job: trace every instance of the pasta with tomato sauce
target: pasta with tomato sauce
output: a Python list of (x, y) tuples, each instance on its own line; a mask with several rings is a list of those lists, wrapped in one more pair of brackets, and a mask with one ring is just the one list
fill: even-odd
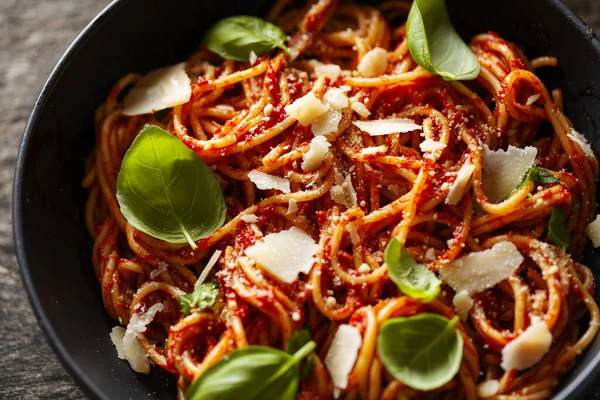
[[(88, 160), (83, 186), (89, 190), (85, 220), (94, 243), (92, 262), (107, 313), (121, 324), (110, 333), (119, 353), (137, 372), (148, 373), (151, 362), (177, 377), (179, 398), (242, 398), (355, 399), (543, 399), (551, 396), (559, 381), (597, 334), (599, 318), (591, 269), (578, 262), (590, 236), (598, 246), (595, 201), (598, 162), (589, 144), (564, 114), (561, 89), (548, 89), (535, 74), (538, 69), (558, 66), (553, 57), (527, 58), (518, 46), (491, 32), (478, 34), (466, 46), (450, 25), (443, 1), (385, 2), (376, 7), (329, 0), (302, 2), (279, 0), (264, 19), (244, 16), (223, 19), (209, 31), (200, 50), (183, 63), (142, 75), (132, 72), (118, 81), (96, 113), (96, 144)], [(440, 46), (454, 46), (450, 62)]]

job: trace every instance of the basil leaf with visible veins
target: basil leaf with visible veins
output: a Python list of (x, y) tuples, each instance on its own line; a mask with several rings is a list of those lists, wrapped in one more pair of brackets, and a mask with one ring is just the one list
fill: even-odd
[(388, 244), (385, 251), (385, 262), (387, 266), (389, 275), (392, 280), (404, 294), (416, 299), (420, 299), (426, 302), (432, 301), (440, 294), (441, 281), (437, 278), (435, 274), (422, 265), (417, 263), (413, 257), (396, 238), (392, 238)]
[(185, 400), (219, 400), (242, 399), (248, 400), (263, 399), (296, 400), (300, 377), (299, 370), (299, 364), (305, 357), (313, 352), (316, 346), (315, 342), (310, 341), (292, 355), (274, 348), (263, 346), (249, 346), (232, 352), (207, 370), (194, 381), (185, 394)]
[(446, 384), (457, 374), (462, 360), (463, 348), (463, 339), (456, 326), (460, 318), (456, 315), (451, 321), (441, 315), (430, 313), (424, 313), (415, 316), (393, 318), (383, 323), (380, 329), (377, 340), (377, 352), (381, 361), (391, 375), (397, 380), (414, 389), (425, 391), (436, 389)]
[(240, 61), (249, 61), (252, 51), (255, 55), (259, 56), (272, 49), (279, 48), (289, 53), (289, 49), (285, 46), (286, 34), (277, 26), (257, 17), (241, 15), (224, 18), (211, 27), (204, 37), (203, 42), (208, 49), (226, 59), (230, 59)]
[(406, 27), (409, 50), (416, 63), (431, 72), (440, 75), (446, 80), (471, 80), (478, 77), (480, 70), (480, 65), (475, 55), (454, 29), (449, 18), (445, 5), (445, 0), (414, 0), (408, 17)]
[(174, 136), (155, 125), (146, 125), (137, 136), (123, 158), (117, 181), (117, 198), (123, 216), (132, 226), (153, 237), (172, 243), (187, 243), (193, 248), (197, 247), (195, 242), (210, 235), (224, 223), (226, 215), (226, 207), (221, 189), (211, 171), (197, 154), (190, 150)]

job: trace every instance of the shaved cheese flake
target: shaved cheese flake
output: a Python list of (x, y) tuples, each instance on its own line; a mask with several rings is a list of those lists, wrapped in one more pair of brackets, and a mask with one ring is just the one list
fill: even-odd
[(365, 118), (371, 115), (371, 112), (369, 111), (364, 103), (357, 101), (353, 102), (352, 101), (351, 108), (359, 115)]
[(366, 121), (353, 121), (352, 123), (361, 130), (368, 133), (371, 136), (377, 136), (386, 135), (394, 133), (405, 133), (423, 129), (421, 126), (416, 124), (412, 120), (405, 118), (393, 118), (391, 119), (386, 119)]
[(293, 214), (298, 210), (297, 201), (294, 199), (290, 199), (289, 203), (288, 204), (288, 209), (286, 213), (287, 214)]
[(385, 73), (387, 67), (388, 57), (388, 53), (385, 49), (377, 47), (371, 50), (364, 55), (360, 61), (357, 68), (358, 72), (364, 76), (369, 77), (374, 77), (379, 76)]
[(586, 156), (590, 157), (594, 157), (594, 153), (592, 148), (589, 142), (585, 137), (584, 135), (573, 129), (572, 129), (570, 133), (566, 135), (571, 139), (571, 140), (579, 145)]
[(600, 246), (600, 215), (598, 215), (594, 221), (589, 224), (585, 231), (588, 236), (592, 241), (594, 247), (596, 248)]
[(174, 65), (157, 69), (152, 71), (139, 80), (126, 96), (123, 102), (124, 107), (123, 114), (129, 116), (139, 115), (153, 113), (168, 108), (187, 103), (191, 97), (191, 81), (185, 70), (185, 62)]
[(316, 75), (326, 77), (330, 79), (330, 83), (334, 83), (339, 77), (341, 73), (341, 69), (338, 65), (332, 64), (321, 64), (314, 68)]
[(321, 166), (323, 162), (326, 158), (329, 151), (331, 145), (324, 136), (317, 136), (311, 140), (308, 152), (302, 154), (303, 161), (302, 164), (302, 169), (306, 172), (310, 172), (315, 170)]
[(453, 298), (453, 305), (457, 313), (462, 321), (466, 321), (468, 318), (468, 314), (474, 304), (473, 300), (466, 291), (463, 290), (455, 294)]
[(346, 95), (340, 89), (336, 88), (330, 88), (324, 95), (324, 101), (330, 105), (334, 108), (339, 110), (349, 107), (349, 101)]
[(543, 320), (533, 323), (517, 337), (502, 348), (502, 358), (501, 367), (506, 371), (514, 369), (519, 370), (523, 370), (531, 367), (541, 360), (549, 350), (553, 340), (552, 334)]
[(333, 109), (329, 109), (328, 111), (313, 120), (311, 124), (311, 130), (314, 135), (317, 136), (327, 135), (338, 131), (339, 125), (342, 119), (342, 114), (340, 111)]
[(436, 152), (442, 150), (446, 148), (446, 144), (436, 141), (432, 139), (427, 139), (420, 143), (420, 148), (422, 152)]
[(306, 126), (310, 125), (313, 120), (328, 111), (327, 107), (317, 98), (313, 92), (309, 92), (309, 93), (290, 104), (285, 106), (286, 113), (297, 120), (301, 125)]
[(213, 267), (215, 266), (222, 252), (221, 250), (216, 250), (211, 257), (207, 263), (195, 284), (194, 287), (196, 289), (202, 285), (205, 281)]
[(117, 351), (118, 358), (124, 360), (126, 359), (124, 350), (123, 345), (123, 340), (126, 330), (124, 327), (116, 326), (111, 329), (110, 337)]
[(524, 259), (520, 252), (512, 242), (505, 241), (497, 243), (490, 249), (471, 253), (456, 260), (440, 269), (439, 273), (440, 279), (450, 286), (457, 292), (464, 291), (470, 294), (481, 292), (492, 287), (513, 275)]
[(531, 96), (526, 100), (526, 105), (528, 106), (532, 105), (539, 99), (541, 95), (540, 94), (536, 94)]
[(253, 51), (250, 51), (249, 56), (249, 61), (250, 65), (254, 65), (256, 62), (258, 58), (257, 54)]
[(455, 181), (451, 185), (448, 193), (445, 200), (445, 204), (454, 205), (458, 203), (462, 197), (467, 186), (471, 178), (471, 176), (474, 170), (474, 165), (470, 164), (464, 164), (461, 168), (457, 173)]
[(358, 329), (353, 326), (347, 324), (343, 324), (338, 327), (330, 347), (324, 359), (324, 363), (331, 377), (334, 388), (334, 394), (337, 399), (341, 390), (346, 389), (348, 384), (348, 378), (355, 364), (360, 349), (362, 345), (362, 337)]
[(254, 214), (246, 214), (248, 215), (243, 215), (239, 218), (243, 221), (247, 223), (255, 223), (258, 221), (258, 217)]
[(314, 262), (314, 255), (318, 249), (317, 243), (306, 233), (297, 227), (293, 227), (288, 230), (266, 235), (262, 241), (256, 243), (245, 250), (245, 254), (255, 261), (273, 277), (285, 283), (290, 284), (297, 280), (299, 273), (307, 274), (310, 270)]
[(357, 225), (351, 222), (346, 227), (346, 231), (349, 233), (352, 244), (356, 244), (360, 242), (360, 237), (358, 233), (358, 229)]
[(484, 192), (492, 202), (499, 203), (509, 197), (513, 190), (520, 185), (528, 171), (534, 164), (537, 153), (537, 148), (529, 146), (524, 148), (518, 148), (510, 145), (506, 151), (502, 150), (493, 151), (484, 145), (483, 158), (483, 182)]
[(500, 388), (500, 384), (498, 380), (487, 380), (477, 385), (477, 396), (485, 398), (487, 397), (491, 397), (497, 394)]
[(367, 156), (384, 154), (387, 152), (388, 148), (385, 144), (380, 146), (368, 147), (362, 148), (360, 154), (363, 156)]
[(428, 248), (425, 255), (426, 259), (431, 260), (435, 260), (435, 249), (433, 248)]
[(284, 193), (291, 193), (290, 183), (287, 179), (280, 177), (267, 174), (256, 170), (252, 170), (252, 171), (248, 173), (248, 178), (256, 185), (258, 189), (265, 190), (274, 189), (280, 191)]
[(145, 313), (141, 314), (135, 313), (132, 316), (123, 337), (123, 353), (125, 357), (134, 371), (147, 374), (150, 372), (150, 365), (148, 359), (148, 355), (139, 342), (138, 339), (141, 333), (145, 332), (149, 323), (153, 320), (157, 312), (164, 310), (163, 304), (159, 303), (156, 303), (149, 308)]
[(342, 187), (348, 196), (349, 202), (350, 207), (347, 208), (353, 207), (357, 205), (357, 195), (352, 183), (351, 176), (349, 173), (345, 178), (344, 182), (342, 185)]
[(163, 261), (159, 261), (158, 266), (158, 267), (150, 272), (150, 279), (154, 279), (166, 271), (169, 265), (165, 262)]

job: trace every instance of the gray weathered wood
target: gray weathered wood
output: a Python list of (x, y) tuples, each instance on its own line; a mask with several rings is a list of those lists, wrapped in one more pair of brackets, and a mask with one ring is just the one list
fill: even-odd
[[(37, 95), (47, 77), (63, 52), (85, 25), (107, 4), (109, 0), (0, 0), (0, 111), (0, 218), (0, 399), (81, 399), (85, 398), (61, 365), (45, 340), (38, 326), (23, 289), (13, 251), (10, 210), (13, 171), (17, 151), (25, 124)], [(600, 0), (565, 0), (596, 32), (600, 32)], [(600, 386), (595, 391), (593, 399), (600, 400)]]

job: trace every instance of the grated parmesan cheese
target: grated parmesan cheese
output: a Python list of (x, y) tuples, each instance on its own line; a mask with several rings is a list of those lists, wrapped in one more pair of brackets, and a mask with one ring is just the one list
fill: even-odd
[(338, 65), (332, 64), (321, 64), (314, 68), (316, 75), (326, 77), (330, 79), (330, 83), (335, 83), (339, 77), (341, 73), (341, 69)]
[(483, 291), (492, 287), (513, 275), (524, 259), (520, 252), (512, 242), (505, 241), (497, 243), (491, 248), (487, 250), (471, 253), (456, 260), (440, 269), (439, 273), (440, 279), (450, 286), (457, 292), (465, 291), (469, 294), (477, 293)]
[(311, 140), (308, 152), (302, 154), (303, 161), (301, 165), (302, 169), (306, 172), (310, 172), (315, 170), (320, 167), (323, 162), (326, 158), (329, 151), (331, 145), (324, 136), (317, 136)]
[(451, 185), (445, 200), (445, 204), (453, 205), (457, 204), (461, 199), (474, 171), (474, 165), (470, 164), (464, 164), (458, 172), (455, 180)]
[(309, 93), (290, 104), (285, 106), (286, 113), (297, 120), (301, 125), (306, 126), (310, 125), (313, 120), (328, 111), (327, 107), (317, 98), (313, 92), (309, 92)]
[(421, 126), (416, 124), (412, 120), (405, 118), (392, 118), (390, 119), (385, 119), (365, 121), (353, 121), (352, 124), (356, 126), (356, 127), (372, 136), (377, 136), (386, 135), (394, 133), (405, 133), (423, 129)]
[(284, 193), (291, 193), (290, 183), (287, 179), (280, 177), (267, 174), (256, 170), (253, 170), (248, 173), (248, 178), (255, 184), (258, 189), (265, 190), (274, 189), (280, 191)]
[(377, 47), (371, 50), (364, 55), (360, 61), (357, 68), (358, 72), (364, 76), (369, 77), (374, 77), (379, 76), (385, 73), (387, 67), (388, 57), (388, 53), (385, 49)]
[(215, 266), (222, 252), (221, 250), (216, 250), (211, 257), (207, 263), (195, 284), (194, 287), (196, 289), (205, 282), (205, 281), (213, 267)]
[(598, 215), (595, 220), (590, 223), (586, 229), (586, 233), (588, 236), (592, 241), (594, 247), (596, 248), (600, 246), (600, 215)]
[(534, 164), (537, 153), (537, 148), (529, 146), (524, 148), (518, 148), (510, 145), (506, 151), (502, 150), (493, 151), (484, 145), (483, 158), (483, 183), (484, 191), (491, 201), (497, 203), (504, 201), (511, 194), (514, 189), (520, 185), (528, 171)]
[(150, 72), (139, 80), (126, 96), (123, 102), (123, 114), (129, 116), (139, 115), (153, 113), (168, 108), (187, 103), (191, 97), (191, 81), (185, 70), (185, 62), (157, 69)]
[(318, 249), (317, 243), (304, 231), (296, 227), (293, 227), (288, 230), (266, 235), (262, 240), (245, 249), (245, 254), (251, 258), (272, 276), (277, 279), (285, 283), (292, 283), (297, 280), (299, 273), (307, 274), (310, 270), (314, 262), (314, 255)]
[(584, 135), (573, 129), (572, 129), (570, 133), (566, 135), (571, 139), (571, 140), (579, 145), (586, 156), (590, 157), (594, 157), (594, 153), (592, 148), (589, 142), (585, 137)]
[(549, 350), (553, 340), (552, 334), (543, 320), (533, 323), (517, 337), (502, 348), (502, 358), (501, 367), (506, 371), (514, 369), (519, 370), (523, 370), (531, 367), (541, 360)]
[(334, 397), (339, 397), (340, 391), (346, 389), (348, 384), (348, 378), (355, 364), (360, 349), (362, 345), (362, 337), (358, 329), (353, 326), (347, 324), (343, 324), (338, 327), (330, 347), (324, 359), (324, 363), (331, 377), (334, 388)]

